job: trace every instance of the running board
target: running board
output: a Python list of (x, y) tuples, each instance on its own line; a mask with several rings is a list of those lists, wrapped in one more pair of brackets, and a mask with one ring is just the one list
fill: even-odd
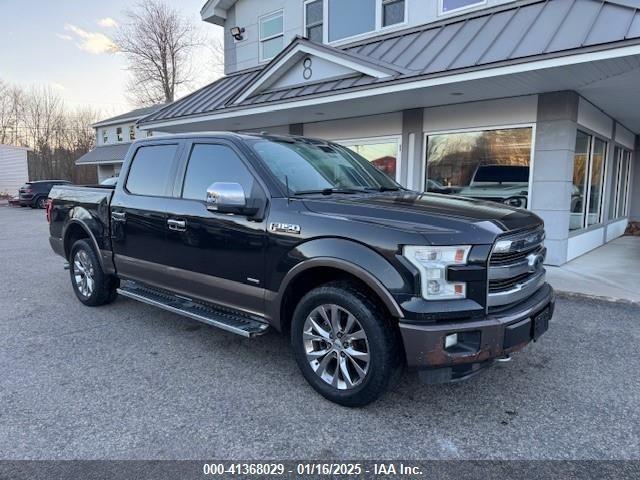
[(221, 308), (203, 304), (157, 289), (131, 281), (123, 281), (121, 287), (117, 290), (120, 295), (175, 313), (248, 338), (264, 334), (269, 329), (269, 325), (252, 317)]

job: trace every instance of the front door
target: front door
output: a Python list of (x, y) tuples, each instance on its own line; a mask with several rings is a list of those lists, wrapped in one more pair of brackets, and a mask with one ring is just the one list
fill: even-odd
[(264, 259), (266, 243), (266, 223), (240, 215), (223, 214), (208, 210), (205, 201), (208, 187), (215, 182), (232, 182), (242, 184), (246, 197), (265, 194), (239, 152), (232, 144), (221, 142), (192, 143), (186, 147), (187, 156), (182, 183), (176, 185), (173, 199), (168, 209), (167, 242), (165, 252), (167, 265), (171, 267), (175, 283), (172, 289), (187, 296), (257, 315), (264, 315)]
[(169, 206), (168, 198), (172, 193), (179, 161), (179, 143), (160, 142), (139, 147), (134, 153), (126, 178), (120, 178), (111, 206), (111, 235), (116, 267), (121, 276), (160, 287), (166, 287), (167, 271), (165, 262), (167, 210)]

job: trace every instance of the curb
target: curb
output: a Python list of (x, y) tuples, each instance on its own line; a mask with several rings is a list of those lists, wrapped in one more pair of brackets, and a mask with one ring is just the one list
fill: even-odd
[(594, 295), (577, 292), (571, 292), (565, 291), (555, 290), (556, 295), (558, 298), (573, 299), (586, 299), (605, 302), (610, 303), (615, 303), (628, 305), (635, 306), (640, 306), (640, 301), (638, 301), (620, 298)]

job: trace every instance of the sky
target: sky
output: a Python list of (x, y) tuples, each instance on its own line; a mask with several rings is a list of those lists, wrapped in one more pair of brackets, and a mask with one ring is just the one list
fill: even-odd
[[(57, 91), (69, 107), (90, 106), (108, 116), (123, 113), (135, 107), (126, 99), (126, 85), (128, 77), (125, 60), (121, 54), (112, 52), (113, 44), (111, 40), (117, 28), (124, 20), (124, 12), (136, 3), (131, 0), (110, 0), (106, 1), (84, 0), (0, 0), (0, 80), (27, 88), (34, 86), (48, 86)], [(213, 38), (222, 38), (222, 28), (202, 21), (198, 13), (206, 0), (166, 0), (183, 14), (191, 19), (203, 35)], [(203, 73), (188, 89), (193, 90), (213, 80), (216, 75), (213, 70), (197, 69)], [(196, 58), (205, 58), (209, 51), (204, 48)]]

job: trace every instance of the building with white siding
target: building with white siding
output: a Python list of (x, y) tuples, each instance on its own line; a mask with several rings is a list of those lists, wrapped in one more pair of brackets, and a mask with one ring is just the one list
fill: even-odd
[(141, 131), (136, 124), (138, 120), (158, 109), (162, 105), (142, 108), (100, 121), (92, 125), (95, 131), (96, 139), (96, 147), (78, 159), (75, 165), (96, 165), (99, 182), (114, 176), (118, 176), (125, 156), (131, 143), (137, 139), (151, 136), (155, 133), (149, 130)]
[(139, 128), (168, 133), (223, 130), (257, 130), (304, 135), (337, 141), (355, 150), (410, 189), (433, 191), (496, 201), (531, 210), (546, 221), (548, 264), (561, 265), (623, 234), (630, 221), (640, 221), (640, 99), (640, 0), (207, 0), (201, 12), (203, 20), (225, 28), (225, 77), (139, 120)]
[(29, 180), (28, 173), (28, 148), (0, 144), (0, 195), (7, 195), (16, 196), (20, 187)]

